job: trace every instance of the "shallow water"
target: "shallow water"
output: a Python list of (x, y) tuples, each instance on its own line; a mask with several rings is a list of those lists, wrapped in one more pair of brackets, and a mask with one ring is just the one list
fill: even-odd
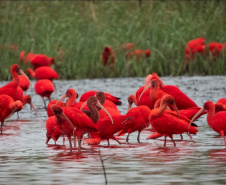
[[(107, 175), (108, 184), (175, 184), (225, 184), (226, 180), (226, 151), (223, 140), (217, 133), (211, 130), (206, 122), (206, 115), (202, 116), (196, 123), (199, 127), (199, 133), (191, 140), (188, 136), (184, 135), (184, 140), (180, 140), (180, 136), (175, 136), (177, 146), (175, 148), (172, 142), (168, 139), (167, 147), (163, 147), (163, 138), (152, 140), (145, 140), (150, 135), (150, 131), (146, 130), (141, 133), (141, 143), (137, 144), (137, 132), (131, 134), (129, 145), (125, 141), (125, 136), (121, 139), (122, 145), (110, 140), (111, 146), (107, 148), (107, 142), (102, 141), (100, 146), (92, 146), (84, 145), (85, 149), (79, 152), (75, 150), (70, 154), (68, 141), (65, 142), (66, 146), (62, 145), (62, 137), (57, 142), (58, 146), (54, 146), (53, 140), (50, 141), (48, 147), (45, 143), (45, 133), (46, 135), (45, 123), (47, 116), (43, 106), (42, 100), (31, 87), (26, 93), (32, 95), (32, 101), (38, 112), (37, 118), (27, 105), (19, 114), (20, 118), (18, 121), (16, 114), (5, 122), (4, 134), (0, 136), (0, 184), (52, 184), (56, 185), (67, 184), (105, 184), (102, 165), (99, 156), (99, 148), (103, 157)], [(55, 81), (57, 88), (57, 93), (53, 93), (52, 99), (58, 99), (69, 88), (74, 88), (80, 95), (89, 90), (101, 90), (112, 94), (122, 98), (123, 105), (118, 108), (123, 115), (127, 112), (127, 98), (130, 94), (134, 94), (139, 87), (144, 84), (144, 78), (125, 78), (121, 79), (106, 79), (63, 81)], [(200, 106), (208, 100), (215, 102), (221, 98), (226, 96), (226, 90), (225, 85), (226, 77), (222, 76), (200, 77), (163, 77), (162, 79), (165, 84), (176, 85)], [(0, 82), (0, 87), (8, 82)], [(33, 86), (36, 81), (32, 81)]]

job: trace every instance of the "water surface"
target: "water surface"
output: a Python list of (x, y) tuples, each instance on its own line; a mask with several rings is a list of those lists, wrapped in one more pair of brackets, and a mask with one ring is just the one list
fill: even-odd
[[(65, 142), (66, 146), (62, 145), (62, 137), (57, 142), (57, 147), (51, 139), (49, 147), (45, 143), (45, 133), (46, 135), (45, 123), (47, 115), (44, 109), (42, 100), (39, 96), (35, 94), (34, 89), (30, 88), (27, 93), (32, 95), (32, 101), (38, 112), (37, 118), (28, 105), (19, 113), (20, 118), (18, 121), (16, 114), (5, 122), (4, 134), (0, 136), (0, 184), (52, 184), (56, 185), (67, 184), (105, 184), (102, 165), (99, 156), (99, 150), (100, 148), (107, 174), (108, 184), (141, 184), (145, 185), (154, 184), (206, 184), (225, 184), (226, 180), (226, 151), (223, 140), (217, 133), (211, 130), (206, 122), (206, 116), (202, 116), (196, 123), (199, 127), (199, 133), (191, 140), (188, 136), (184, 135), (184, 140), (180, 140), (180, 136), (175, 136), (177, 146), (175, 148), (172, 143), (168, 138), (167, 147), (163, 147), (163, 138), (152, 140), (145, 140), (152, 133), (148, 130), (141, 132), (141, 143), (137, 144), (137, 132), (131, 134), (129, 145), (125, 141), (125, 136), (121, 139), (122, 145), (110, 140), (111, 146), (107, 148), (107, 142), (102, 141), (100, 146), (92, 146), (84, 145), (85, 150), (70, 153), (68, 141)], [(136, 90), (144, 84), (144, 78), (120, 78), (116, 79), (106, 79), (62, 81), (55, 81), (57, 88), (57, 93), (53, 93), (52, 98), (57, 99), (69, 88), (74, 88), (80, 95), (89, 90), (99, 90), (111, 93), (116, 96), (121, 97), (123, 104), (118, 108), (122, 114), (126, 114), (128, 105), (127, 98), (130, 94), (135, 94)], [(165, 84), (176, 85), (200, 106), (208, 100), (216, 101), (225, 96), (226, 92), (225, 85), (226, 77), (222, 76), (201, 77), (197, 76), (193, 77), (163, 77), (162, 79)], [(0, 82), (0, 87), (8, 82)], [(36, 81), (32, 81), (33, 86)]]

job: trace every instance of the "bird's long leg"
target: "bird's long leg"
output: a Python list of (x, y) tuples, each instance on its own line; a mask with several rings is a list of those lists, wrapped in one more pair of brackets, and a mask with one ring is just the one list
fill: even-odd
[(138, 135), (137, 140), (139, 144), (140, 142), (140, 135), (141, 131), (138, 131)]
[(183, 136), (184, 135), (180, 134), (181, 138), (181, 140), (183, 140)]
[(17, 120), (19, 120), (19, 112), (17, 110)]
[(172, 135), (168, 136), (170, 137), (174, 144), (174, 147), (176, 147), (176, 144), (174, 140), (173, 141), (173, 136)]
[(68, 135), (68, 138), (70, 146), (70, 152), (72, 152), (72, 145), (71, 140), (71, 136), (69, 137)]
[(166, 137), (165, 135), (164, 145), (162, 146), (166, 147)]
[(222, 137), (223, 137), (225, 145), (226, 147), (226, 142), (224, 132), (224, 130), (221, 130), (220, 132)]
[(57, 84), (53, 83), (55, 91), (56, 95), (57, 94), (57, 90), (56, 85)]
[(189, 132), (187, 133), (191, 140), (192, 139), (193, 139)]
[(1, 135), (2, 133), (2, 129), (3, 123), (1, 121)]
[(79, 138), (78, 141), (78, 149), (80, 152), (81, 148), (81, 145), (82, 139)]
[(65, 145), (65, 136), (63, 134), (63, 145)]
[(130, 136), (129, 132), (126, 138), (126, 141), (128, 144), (129, 140), (129, 134)]
[(45, 99), (44, 101), (44, 97), (42, 97), (44, 104), (45, 111), (47, 109)]
[(118, 144), (122, 145), (121, 144), (120, 140), (119, 142), (114, 136), (110, 138), (112, 138), (112, 139), (118, 142)]
[(74, 135), (74, 146), (76, 149), (76, 137)]
[(110, 146), (109, 138), (108, 140), (107, 138), (108, 146)]

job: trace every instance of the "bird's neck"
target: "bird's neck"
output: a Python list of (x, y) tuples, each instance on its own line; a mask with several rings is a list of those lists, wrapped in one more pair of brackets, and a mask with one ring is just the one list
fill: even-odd
[(211, 120), (215, 114), (215, 109), (214, 105), (215, 104), (211, 105), (207, 111), (207, 122), (212, 129)]
[(137, 106), (138, 106), (138, 102), (136, 96), (134, 95), (130, 95), (131, 97), (132, 102)]
[(87, 103), (87, 105), (90, 111), (90, 116), (91, 120), (95, 123), (97, 123), (99, 119), (99, 113), (97, 109), (95, 109), (97, 108), (93, 106), (89, 106)]
[(67, 101), (66, 107), (69, 107), (76, 104), (77, 103), (76, 98), (77, 97), (73, 95), (69, 97)]
[(13, 81), (12, 79), (13, 84), (17, 87), (19, 83), (19, 78), (17, 72), (12, 72)]

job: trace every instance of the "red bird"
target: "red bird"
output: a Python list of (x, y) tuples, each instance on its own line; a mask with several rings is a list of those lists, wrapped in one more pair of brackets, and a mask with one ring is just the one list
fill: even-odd
[(43, 100), (45, 108), (46, 110), (46, 103), (44, 99), (44, 97), (47, 97), (49, 99), (49, 103), (51, 100), (51, 95), (54, 91), (54, 86), (53, 84), (50, 80), (46, 79), (41, 79), (43, 80), (38, 80), (35, 84), (34, 88), (36, 93), (41, 96), (41, 97)]
[[(165, 85), (162, 81), (158, 76), (156, 73), (152, 73), (151, 78), (150, 77), (147, 79), (151, 80), (156, 79), (158, 80), (160, 84), (160, 88), (166, 93), (173, 96), (175, 98), (175, 102), (179, 110), (184, 109), (190, 108), (193, 107), (198, 107), (196, 103), (192, 100), (184, 93), (177, 87), (172, 85)], [(147, 86), (143, 92), (150, 87), (151, 87), (152, 84), (149, 81), (149, 86)]]
[(209, 52), (211, 53), (213, 61), (216, 61), (216, 59), (220, 54), (222, 51), (222, 50), (226, 50), (226, 43), (222, 43), (212, 42), (210, 43), (209, 44)]
[(108, 46), (107, 46), (103, 49), (102, 53), (101, 57), (102, 56), (103, 67), (104, 66), (105, 66), (109, 64), (110, 61), (110, 67), (112, 68), (114, 67), (114, 63), (116, 58), (115, 52)]
[(54, 115), (51, 109), (50, 110), (51, 105), (56, 104), (61, 107), (66, 107), (66, 104), (64, 102), (56, 100), (51, 100), (53, 101), (50, 101), (47, 107), (46, 112), (47, 110), (47, 115), (48, 117), (53, 116), (54, 116)]
[(54, 141), (56, 146), (56, 141), (58, 140), (61, 135), (63, 135), (61, 131), (58, 129), (55, 116), (52, 116), (48, 118), (46, 122), (46, 131), (47, 129), (46, 136), (46, 144), (48, 144), (49, 140), (52, 138)]
[[(118, 109), (116, 105), (110, 101), (105, 99), (107, 98), (106, 97), (104, 92), (99, 91), (99, 93), (98, 91), (95, 95), (106, 110), (99, 110), (99, 113), (100, 119), (104, 118), (109, 116), (110, 113), (111, 116), (116, 115), (121, 115), (121, 114)], [(106, 113), (108, 112), (109, 114)]]
[(19, 62), (23, 62), (21, 61), (25, 60), (25, 65), (29, 65), (28, 64), (35, 55), (34, 53), (27, 53), (25, 58), (25, 54), (26, 52), (25, 51), (21, 51), (20, 53)]
[(39, 67), (44, 66), (50, 66), (55, 63), (55, 62), (53, 57), (49, 57), (43, 54), (35, 54), (35, 56), (31, 59), (31, 63), (33, 67), (34, 71), (35, 70)]
[(174, 144), (175, 147), (176, 145), (176, 144), (173, 139), (173, 134), (181, 134), (185, 132), (188, 132), (192, 134), (197, 134), (195, 133), (199, 131), (194, 127), (192, 125), (189, 129), (188, 126), (189, 122), (188, 120), (183, 118), (181, 119), (178, 115), (171, 111), (165, 110), (168, 104), (174, 107), (174, 109), (178, 112), (173, 96), (169, 95), (165, 95), (162, 99), (160, 108), (156, 108), (152, 110), (149, 116), (149, 121), (153, 129), (160, 134), (161, 134), (165, 136), (164, 146), (166, 146), (166, 137), (169, 136), (172, 140)]
[(97, 111), (96, 106), (98, 106), (102, 108), (102, 105), (101, 105), (96, 97), (90, 97), (87, 101), (87, 107), (88, 105), (90, 111), (93, 116), (90, 116), (96, 120), (93, 122), (91, 118), (81, 111), (79, 109), (70, 107), (61, 107), (57, 105), (52, 105), (51, 108), (56, 118), (57, 123), (57, 127), (66, 135), (69, 141), (71, 150), (72, 152), (71, 136), (73, 135), (77, 137), (78, 139), (78, 148), (80, 151), (81, 147), (81, 142), (84, 134), (93, 132), (97, 132), (98, 130), (95, 124), (98, 120), (99, 118), (98, 109)]
[[(123, 103), (119, 100), (122, 98), (119, 98), (110, 94), (106, 92), (104, 92), (105, 96), (106, 96), (106, 100), (112, 101), (113, 103), (117, 105), (121, 105)], [(88, 91), (81, 95), (80, 100), (80, 102), (84, 102), (88, 100), (87, 99), (91, 96), (93, 96), (99, 91), (97, 91), (91, 90), (93, 91)]]
[(19, 85), (25, 93), (26, 93), (26, 92), (28, 89), (30, 85), (30, 81), (23, 75), (19, 75)]
[(31, 97), (28, 95), (24, 95), (23, 98), (22, 103), (24, 107), (27, 103), (28, 103), (35, 112), (36, 117), (37, 115), (37, 111), (34, 106), (31, 100)]
[(2, 133), (2, 127), (4, 123), (4, 120), (10, 117), (14, 112), (18, 111), (21, 107), (21, 102), (19, 101), (15, 101), (14, 103), (14, 99), (11, 97), (7, 95), (3, 94), (4, 95), (0, 95), (0, 113), (1, 129), (1, 135)]
[(215, 113), (215, 106), (213, 102), (211, 101), (206, 101), (208, 102), (204, 103), (203, 108), (195, 115), (191, 121), (192, 123), (195, 119), (195, 118), (205, 110), (207, 110), (207, 122), (212, 129), (216, 132), (218, 133), (223, 137), (225, 145), (226, 146), (225, 136), (226, 132), (226, 111), (222, 111)]
[(140, 142), (140, 134), (142, 130), (148, 127), (150, 123), (149, 122), (149, 116), (151, 111), (148, 107), (143, 105), (144, 106), (141, 106), (135, 107), (131, 109), (127, 112), (126, 116), (131, 117), (133, 121), (130, 123), (125, 125), (125, 128), (120, 131), (118, 135), (123, 135), (124, 133), (128, 133), (126, 140), (128, 143), (129, 139), (129, 135), (133, 132), (138, 131), (138, 135), (137, 140), (139, 144)]
[(37, 68), (34, 72), (33, 69), (29, 68), (27, 69), (27, 73), (34, 78), (39, 79), (37, 80), (44, 79), (48, 79), (52, 81), (54, 80), (52, 79), (59, 79), (59, 77), (55, 70), (52, 68), (48, 66), (44, 66)]
[(193, 60), (194, 57), (196, 52), (201, 53), (204, 51), (205, 47), (204, 48), (205, 42), (205, 38), (196, 38), (198, 39), (194, 39), (188, 42), (185, 48), (185, 60), (186, 58), (189, 62)]
[(128, 124), (131, 118), (125, 115), (114, 115), (112, 117), (114, 124), (112, 124), (112, 122), (110, 118), (108, 117), (101, 119), (97, 122), (96, 127), (98, 128), (99, 132), (96, 132), (90, 133), (90, 138), (85, 140), (85, 144), (86, 143), (90, 145), (98, 145), (102, 140), (106, 139), (108, 143), (108, 147), (110, 144), (109, 140), (112, 139), (116, 141), (120, 144), (122, 144), (116, 139), (117, 138), (113, 135), (118, 132), (124, 128), (125, 124)]
[[(58, 100), (56, 104), (66, 98), (67, 98), (65, 105), (65, 107), (71, 107), (75, 108), (80, 109), (81, 107), (85, 102), (78, 102), (75, 100), (79, 97), (78, 96), (77, 92), (73, 89), (68, 89), (64, 95)], [(86, 106), (84, 107), (82, 107), (86, 110), (88, 110), (88, 107)], [(88, 112), (84, 111), (82, 112), (84, 112), (88, 114), (89, 114)]]
[(15, 64), (14, 64), (10, 67), (10, 71), (13, 78), (12, 82), (10, 82), (4, 86), (0, 88), (0, 95), (2, 94), (6, 94), (12, 97), (14, 100), (15, 101), (17, 100), (18, 96), (22, 96), (17, 94), (17, 88), (19, 84), (18, 72), (25, 76), (28, 80), (29, 79), (25, 73), (20, 69), (19, 65)]

